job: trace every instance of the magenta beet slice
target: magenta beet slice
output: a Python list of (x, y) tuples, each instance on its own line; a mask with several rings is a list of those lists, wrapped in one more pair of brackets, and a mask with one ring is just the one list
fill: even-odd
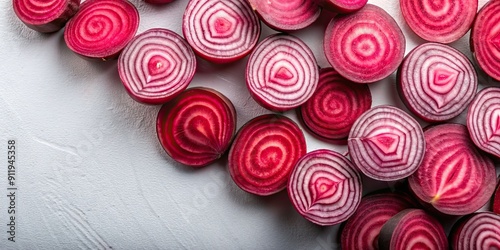
[(493, 196), (492, 209), (493, 212), (500, 215), (500, 179), (499, 177), (498, 183), (496, 187), (495, 192)]
[(354, 82), (361, 83), (372, 83), (385, 78), (391, 74), (396, 70), (403, 59), (405, 50), (405, 38), (401, 30), (393, 18), (381, 8), (371, 4), (367, 4), (364, 8), (357, 12), (350, 14), (336, 16), (330, 22), (326, 30), (324, 41), (324, 48), (326, 57), (333, 68), (342, 76)]
[(467, 250), (500, 249), (500, 215), (494, 214), (490, 212), (479, 212), (471, 215), (461, 220), (455, 225), (450, 235), (450, 241), (451, 249), (456, 250)]
[(252, 7), (259, 15), (262, 21), (266, 23), (270, 27), (276, 30), (283, 31), (289, 31), (302, 29), (310, 25), (317, 20), (320, 14), (321, 10), (320, 8), (314, 0), (271, 0), (273, 1), (265, 0), (248, 0)]
[(342, 155), (336, 152), (324, 149), (313, 151), (308, 153), (299, 160), (293, 170), (289, 180), (287, 188), (290, 199), (296, 210), (304, 217), (310, 221), (319, 225), (326, 226), (338, 224), (348, 219), (356, 210), (361, 200), (362, 190), (362, 184), (360, 175), (350, 161)]
[(306, 143), (304, 135), (298, 126), (290, 119), (284, 116), (276, 114), (268, 114), (259, 116), (249, 121), (241, 128), (236, 136), (229, 152), (228, 161), (230, 175), (236, 184), (242, 189), (250, 193), (262, 196), (270, 195), (278, 192), (284, 189), (292, 170), (299, 158), (306, 154)]
[(24, 24), (30, 28), (39, 32), (48, 33), (60, 30), (73, 15), (78, 11), (80, 4), (80, 0), (53, 0), (49, 1), (45, 0), (12, 0), (13, 8), (16, 15)]
[(193, 77), (196, 69), (196, 58), (191, 48), (182, 37), (172, 31), (161, 28), (154, 28), (146, 31), (136, 36), (125, 48), (119, 57), (118, 64), (118, 70), (120, 78), (127, 91), (131, 97), (139, 102), (150, 104), (161, 104), (170, 100), (187, 88)]
[(426, 249), (439, 250), (448, 250), (448, 241), (444, 230), (441, 224), (434, 218), (421, 209), (407, 209), (400, 212), (388, 220), (383, 226), (380, 231), (379, 240), (379, 249), (384, 250)]
[(273, 111), (286, 111), (298, 107), (304, 103), (312, 96), (318, 85), (319, 71), (314, 55), (307, 45), (298, 38), (294, 36), (285, 34), (274, 34), (261, 41), (251, 55), (248, 61), (246, 71), (246, 83), (252, 97), (263, 107)]
[(424, 132), (426, 144), (425, 155), (422, 163), (416, 172), (408, 178), (411, 189), (418, 198), (424, 202), (428, 203), (442, 213), (452, 215), (464, 215), (474, 212), (483, 206), (491, 197), (494, 191), (496, 181), (495, 174), (495, 169), (492, 160), (478, 150), (470, 139), (467, 129), (464, 125), (458, 124), (442, 124), (429, 128)]
[(345, 144), (350, 130), (355, 121), (359, 116), (370, 108), (372, 104), (372, 98), (370, 90), (368, 86), (354, 83), (342, 77), (332, 68), (325, 68), (320, 70), (318, 87), (313, 95), (308, 101), (301, 105), (298, 113), (303, 122), (310, 131), (320, 139), (337, 143)]
[(425, 43), (412, 50), (405, 58), (398, 71), (397, 84), (399, 95), (407, 107), (416, 115), (429, 122), (436, 122), (449, 120), (457, 116), (466, 109), (474, 97), (477, 89), (478, 81), (476, 72), (473, 66), (467, 57), (459, 51), (447, 45), (435, 43)]
[(450, 43), (456, 41), (465, 35), (468, 30), (470, 29), (475, 17), (478, 6), (478, 0), (453, 0), (433, 1), (411, 0), (400, 0), (400, 5), (403, 16), (406, 22), (413, 31), (420, 37), (428, 41), (443, 43)]
[(347, 220), (342, 230), (340, 241), (342, 250), (357, 250), (361, 249), (366, 250), (374, 250), (378, 249), (378, 241), (380, 230), (385, 223), (392, 217), (403, 210), (414, 207), (414, 206), (410, 200), (403, 196), (395, 193), (383, 193), (366, 196), (362, 198), (361, 202), (355, 213)]
[(205, 166), (219, 159), (226, 151), (229, 147), (236, 130), (236, 112), (230, 100), (220, 93), (212, 89), (206, 88), (192, 88), (183, 92), (171, 101), (162, 106), (158, 114), (156, 126), (158, 137), (162, 146), (171, 158), (185, 165), (196, 167), (200, 167)]
[(84, 57), (104, 60), (116, 58), (122, 50), (135, 35), (139, 24), (139, 14), (135, 6), (126, 0), (88, 0), (83, 2), (77, 14), (68, 22), (64, 32), (64, 39), (69, 49), (78, 54)]
[(348, 13), (357, 11), (364, 7), (367, 4), (368, 0), (316, 0), (319, 4), (321, 6), (335, 12), (340, 13)]
[(257, 44), (260, 34), (261, 26), (258, 18), (246, 0), (190, 0), (184, 13), (182, 25), (183, 34), (187, 41), (198, 55), (207, 60), (217, 63), (227, 63), (235, 61), (242, 58), (251, 52)]
[(354, 124), (350, 132), (348, 140), (348, 148), (351, 159), (360, 170), (367, 176), (375, 180), (388, 181), (400, 180), (409, 176), (415, 172), (419, 166), (424, 156), (425, 143), (424, 136), (422, 129), (418, 122), (412, 117), (403, 111), (395, 107), (387, 106), (377, 106), (362, 114)]

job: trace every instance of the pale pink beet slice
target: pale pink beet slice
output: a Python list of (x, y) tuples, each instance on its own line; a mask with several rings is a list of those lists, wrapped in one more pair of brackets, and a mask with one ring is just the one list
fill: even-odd
[(316, 0), (320, 6), (321, 6), (332, 11), (339, 13), (348, 13), (357, 11), (364, 7), (367, 4), (368, 0)]
[(12, 0), (13, 8), (16, 15), (25, 25), (34, 30), (44, 33), (51, 33), (60, 30), (73, 15), (78, 11), (80, 4), (80, 0)]
[(480, 212), (464, 217), (455, 224), (451, 233), (450, 234), (450, 248), (454, 250), (467, 250), (500, 249), (500, 215), (489, 212)]
[(284, 31), (289, 31), (303, 29), (310, 25), (317, 20), (320, 15), (321, 9), (314, 0), (271, 0), (273, 1), (265, 0), (247, 0), (251, 5), (254, 10), (258, 13), (262, 21), (275, 30)]

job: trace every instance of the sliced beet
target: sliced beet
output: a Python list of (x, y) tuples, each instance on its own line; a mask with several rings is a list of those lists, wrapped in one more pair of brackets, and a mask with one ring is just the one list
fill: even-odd
[(367, 4), (368, 0), (316, 0), (319, 4), (321, 6), (332, 11), (339, 13), (349, 13), (357, 11), (364, 7)]
[(460, 124), (442, 124), (431, 127), (424, 132), (426, 144), (424, 160), (416, 172), (408, 178), (411, 189), (418, 198), (424, 202), (428, 203), (442, 213), (452, 215), (464, 215), (474, 212), (483, 206), (491, 197), (494, 191), (496, 182), (495, 173), (495, 168), (491, 159), (477, 149), (471, 140), (466, 127)]
[(405, 58), (398, 71), (397, 84), (399, 95), (407, 107), (416, 115), (429, 122), (436, 122), (449, 120), (457, 116), (466, 109), (474, 97), (477, 89), (478, 81), (476, 72), (473, 66), (467, 57), (459, 51), (447, 45), (436, 43), (425, 43), (412, 50)]
[(118, 70), (120, 78), (127, 91), (131, 97), (139, 102), (150, 104), (162, 104), (170, 100), (187, 88), (194, 75), (197, 65), (195, 56), (191, 48), (182, 37), (172, 31), (161, 28), (154, 28), (146, 31), (136, 36), (125, 48), (119, 57), (118, 64)]
[(302, 29), (310, 25), (317, 20), (321, 12), (319, 5), (313, 0), (271, 0), (273, 1), (265, 0), (247, 0), (251, 5), (254, 10), (258, 13), (262, 21), (266, 23), (270, 27), (276, 30), (283, 31), (289, 31)]
[(48, 33), (54, 32), (60, 30), (73, 15), (78, 11), (80, 4), (80, 0), (54, 0), (50, 1), (44, 0), (12, 0), (13, 9), (18, 18), (28, 27), (39, 32)]
[(242, 58), (251, 52), (257, 44), (260, 34), (261, 26), (258, 18), (246, 0), (189, 0), (188, 4), (184, 13), (182, 24), (182, 31), (187, 41), (198, 55), (207, 60), (217, 63), (227, 63), (235, 61)]
[(246, 73), (246, 80), (247, 86), (252, 97), (262, 106), (273, 111), (286, 111), (297, 107), (303, 104), (312, 96), (318, 85), (319, 71), (314, 55), (307, 45), (297, 37), (285, 34), (274, 34), (264, 39), (251, 54), (247, 64)]
[(159, 140), (163, 148), (171, 158), (182, 164), (194, 167), (200, 167), (205, 166), (219, 159), (226, 151), (229, 147), (236, 130), (236, 112), (230, 100), (220, 93), (212, 89), (198, 87), (200, 88), (191, 88), (183, 92), (171, 101), (164, 105), (159, 111), (157, 118), (156, 127)]
[(425, 143), (424, 136), (422, 129), (418, 122), (412, 117), (398, 108), (390, 106), (377, 106), (362, 114), (354, 124), (350, 132), (348, 140), (348, 146), (350, 157), (355, 164), (364, 174), (373, 179), (384, 181), (391, 181), (400, 180), (409, 176), (415, 172), (419, 166), (424, 156)]
[(296, 210), (304, 217), (310, 221), (319, 225), (328, 226), (338, 224), (348, 219), (356, 210), (361, 200), (362, 190), (362, 184), (360, 175), (350, 161), (342, 155), (336, 152), (325, 149), (321, 149), (308, 153), (299, 160), (293, 170), (289, 180), (287, 188), (290, 199)]
[(450, 236), (450, 247), (454, 250), (489, 250), (500, 249), (500, 215), (494, 214), (490, 212), (481, 212), (473, 214), (462, 219), (455, 224)]
[(342, 15), (338, 15), (331, 20), (326, 30), (324, 41), (324, 48), (326, 57), (333, 68), (344, 77), (352, 81), (359, 83), (372, 83), (384, 79), (395, 71), (398, 67), (403, 59), (405, 50), (405, 38), (401, 30), (395, 21), (386, 11), (379, 7), (371, 4), (368, 4), (359, 11), (351, 14)]
[(499, 178), (494, 195), (493, 194), (492, 211), (495, 213), (500, 215), (500, 178)]
[(370, 90), (368, 86), (354, 83), (342, 77), (332, 68), (324, 68), (320, 70), (318, 87), (312, 97), (298, 109), (299, 117), (310, 131), (320, 139), (340, 144), (345, 144), (350, 130), (355, 121), (359, 116), (370, 108), (372, 104), (372, 98)]

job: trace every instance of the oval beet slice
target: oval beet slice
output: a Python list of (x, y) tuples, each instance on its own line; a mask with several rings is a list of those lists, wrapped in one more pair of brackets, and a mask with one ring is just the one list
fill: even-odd
[(80, 0), (49, 0), (51, 1), (43, 0), (13, 0), (12, 2), (14, 11), (18, 18), (28, 27), (39, 32), (48, 33), (60, 30), (73, 15), (78, 11), (80, 4)]
[(339, 13), (349, 13), (357, 11), (364, 7), (367, 4), (368, 0), (317, 0), (317, 1), (320, 5), (321, 6), (332, 11)]
[(214, 90), (207, 88), (192, 88), (183, 92), (167, 104), (163, 105), (158, 114), (156, 126), (158, 137), (162, 146), (170, 157), (178, 162), (189, 166), (198, 167), (205, 166), (215, 161), (221, 157), (229, 147), (236, 129), (236, 112), (230, 100), (220, 93)]
[(252, 7), (260, 16), (262, 21), (266, 23), (270, 27), (276, 30), (283, 31), (289, 31), (302, 29), (310, 25), (317, 20), (320, 14), (321, 10), (320, 8), (314, 0), (275, 0), (271, 1), (267, 0), (248, 0)]
[(500, 249), (500, 215), (494, 214), (490, 212), (479, 212), (471, 215), (461, 220), (455, 225), (450, 235), (450, 239), (451, 249), (456, 250), (472, 250), (495, 249)]
[(310, 221), (319, 225), (326, 226), (338, 224), (348, 219), (356, 210), (361, 200), (362, 190), (362, 185), (361, 178), (354, 166), (349, 160), (339, 153), (330, 150), (322, 149), (314, 151), (308, 153), (299, 160), (293, 170), (289, 180), (287, 188), (290, 199), (296, 210), (304, 217)]

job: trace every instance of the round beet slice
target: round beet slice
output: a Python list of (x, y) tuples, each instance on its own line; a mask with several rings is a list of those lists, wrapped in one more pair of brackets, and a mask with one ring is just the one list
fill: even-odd
[(339, 13), (349, 13), (357, 11), (364, 7), (367, 4), (368, 0), (316, 0), (319, 4), (321, 6), (332, 11)]
[(265, 0), (247, 0), (255, 11), (260, 15), (262, 21), (266, 23), (270, 27), (276, 30), (283, 31), (289, 31), (302, 29), (310, 25), (317, 20), (321, 12), (319, 5), (315, 1), (317, 0), (271, 0), (273, 1)]
[(395, 72), (403, 59), (405, 50), (405, 38), (401, 30), (393, 18), (381, 8), (371, 4), (368, 4), (359, 11), (351, 14), (342, 15), (338, 15), (331, 20), (326, 30), (324, 41), (324, 49), (326, 57), (333, 68), (342, 76), (354, 82), (361, 83), (372, 83), (383, 79)]
[(183, 92), (171, 101), (163, 105), (158, 114), (157, 118), (156, 127), (159, 140), (163, 148), (171, 158), (182, 164), (194, 167), (200, 167), (205, 166), (219, 159), (226, 151), (229, 147), (236, 130), (236, 113), (233, 105), (230, 100), (220, 93), (212, 89), (198, 87), (200, 88), (191, 88)]
[(304, 217), (310, 221), (319, 225), (326, 226), (338, 224), (348, 219), (356, 210), (361, 200), (362, 190), (362, 184), (360, 175), (350, 161), (342, 155), (336, 152), (324, 149), (313, 151), (308, 153), (299, 160), (293, 170), (289, 180), (287, 188), (290, 199), (296, 210)]
[(479, 212), (481, 213), (476, 213), (459, 220), (453, 229), (450, 235), (450, 241), (451, 249), (456, 250), (472, 250), (495, 249), (500, 249), (500, 215), (494, 214), (490, 212)]
[(14, 11), (18, 18), (28, 27), (39, 32), (46, 33), (54, 32), (60, 30), (73, 15), (78, 11), (80, 4), (80, 0), (53, 0), (49, 1), (45, 0), (13, 0), (12, 2)]
[(119, 57), (118, 64), (118, 70), (120, 78), (130, 96), (137, 101), (148, 104), (162, 104), (170, 100), (187, 88), (194, 75), (197, 65), (195, 56), (191, 48), (182, 37), (172, 31), (161, 28), (154, 28), (146, 31), (136, 36), (125, 48)]
[(306, 143), (305, 138), (302, 132), (295, 122), (285, 116), (276, 114), (265, 114), (257, 117), (249, 121), (241, 128), (236, 136), (229, 152), (228, 161), (230, 175), (236, 184), (242, 189), (250, 193), (262, 196), (270, 195), (278, 192), (284, 189), (292, 170), (299, 158), (306, 154)]

